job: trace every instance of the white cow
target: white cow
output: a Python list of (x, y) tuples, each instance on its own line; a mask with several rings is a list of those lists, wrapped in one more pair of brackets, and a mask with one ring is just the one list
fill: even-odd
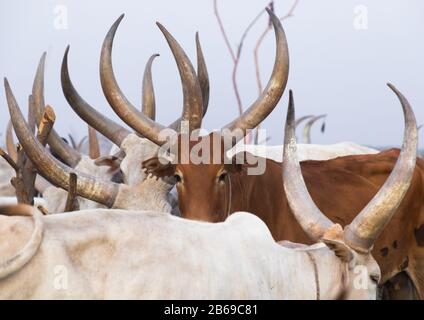
[[(374, 243), (399, 206), (410, 185), (415, 167), (417, 148), (417, 129), (414, 115), (408, 102), (394, 87), (390, 85), (401, 101), (405, 117), (405, 131), (403, 145), (397, 162), (390, 175), (379, 191), (346, 228), (332, 222), (317, 208), (307, 190), (297, 158), (293, 98), (291, 91), (285, 134), (283, 173), (284, 188), (293, 214), (307, 235), (321, 243), (296, 249), (284, 247), (276, 243), (266, 225), (256, 216), (243, 212), (235, 212), (225, 222), (216, 224), (187, 220), (158, 212), (132, 211), (99, 209), (44, 216), (35, 208), (27, 206), (0, 208), (2, 214), (34, 216), (34, 223), (27, 217), (0, 217), (0, 298), (65, 299), (156, 299), (335, 299), (343, 291), (346, 298), (375, 298), (380, 275), (379, 267), (370, 253)], [(115, 196), (114, 206), (131, 198), (127, 193), (129, 186), (116, 188), (92, 183), (88, 178), (84, 182), (97, 197), (102, 198), (100, 190)], [(65, 176), (56, 170), (57, 182)], [(10, 101), (10, 92), (6, 90)]]
[(369, 274), (365, 272), (365, 286), (357, 288), (353, 286), (355, 267), (362, 266), (374, 277), (380, 276), (378, 266), (369, 254), (363, 255), (346, 248), (351, 257), (348, 264), (323, 243), (299, 249), (292, 249), (281, 246), (274, 241), (266, 225), (254, 215), (242, 212), (231, 215), (225, 222), (216, 224), (192, 221), (162, 213), (98, 209), (44, 216), (32, 207), (24, 207), (3, 209), (2, 213), (34, 214), (35, 223), (28, 217), (12, 217), (0, 216), (0, 299), (318, 299), (335, 299), (345, 288), (347, 298), (375, 299), (376, 295), (376, 283), (369, 279)]
[(15, 194), (15, 190), (13, 186), (12, 186), (10, 182), (11, 178), (15, 176), (15, 172), (7, 162), (1, 156), (0, 158), (0, 197), (10, 196), (14, 196)]
[[(381, 151), (351, 142), (341, 142), (329, 145), (307, 144), (298, 144), (297, 155), (299, 161), (314, 160), (327, 160), (342, 156), (366, 154), (375, 154)], [(283, 158), (283, 146), (250, 145), (248, 144), (238, 143), (235, 147), (227, 152), (227, 156), (230, 158), (237, 153), (246, 151), (256, 156), (258, 156), (273, 160), (277, 162), (282, 162)]]
[[(14, 205), (18, 203), (18, 201), (16, 197), (14, 196), (4, 196), (0, 197), (0, 206)], [(47, 207), (47, 203), (45, 199), (39, 197), (35, 197), (34, 200), (34, 204), (36, 207), (41, 206), (45, 208)]]
[[(68, 195), (68, 192), (60, 188), (51, 185), (43, 190), (42, 195), (46, 202), (46, 208), (49, 213), (60, 213), (64, 212)], [(80, 162), (76, 165), (74, 169), (84, 173), (90, 174), (94, 177), (101, 179), (111, 180), (114, 173), (109, 171), (109, 167), (103, 166), (97, 166), (94, 162), (94, 160), (90, 159), (88, 156), (82, 155)], [(104, 208), (106, 207), (98, 203), (81, 197), (77, 197), (78, 204), (81, 210), (85, 209)]]

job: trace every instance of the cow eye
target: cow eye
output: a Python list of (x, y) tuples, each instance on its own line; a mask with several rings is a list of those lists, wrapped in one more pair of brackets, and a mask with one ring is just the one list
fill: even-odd
[(174, 177), (177, 183), (180, 183), (181, 181), (182, 180), (180, 175), (179, 174), (175, 174)]
[(227, 172), (223, 172), (219, 175), (218, 180), (220, 182), (225, 182), (225, 180), (227, 176)]

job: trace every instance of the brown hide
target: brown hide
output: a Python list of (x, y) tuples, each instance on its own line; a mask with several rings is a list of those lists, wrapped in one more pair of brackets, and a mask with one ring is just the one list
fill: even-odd
[[(375, 155), (359, 155), (342, 157), (325, 161), (307, 161), (301, 162), (302, 173), (309, 192), (320, 210), (334, 222), (346, 226), (361, 211), (377, 192), (391, 172), (399, 154), (399, 149), (391, 149)], [(383, 282), (406, 268), (422, 298), (424, 293), (424, 263), (424, 247), (419, 247), (424, 220), (423, 196), (424, 192), (423, 180), (424, 174), (424, 161), (417, 158), (417, 164), (411, 186), (394, 216), (374, 245), (373, 255), (381, 268)], [(231, 180), (231, 212), (244, 211), (254, 213), (262, 219), (270, 229), (274, 238), (278, 241), (285, 240), (308, 244), (312, 243), (295, 219), (289, 208), (283, 187), (281, 164), (267, 159), (265, 174), (256, 176), (247, 175), (245, 169), (230, 174)], [(177, 187), (181, 212), (183, 217), (214, 222), (224, 221), (228, 213), (226, 209), (229, 201), (228, 180), (220, 186), (216, 181), (220, 171), (225, 167), (221, 165), (183, 165), (177, 164), (174, 169), (181, 174), (184, 183)]]

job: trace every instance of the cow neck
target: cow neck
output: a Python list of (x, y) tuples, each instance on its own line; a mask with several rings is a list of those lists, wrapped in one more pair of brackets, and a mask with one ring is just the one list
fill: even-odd
[[(299, 249), (297, 250), (302, 251), (307, 255), (313, 266), (313, 270), (315, 279), (316, 295), (316, 300), (325, 299), (336, 299), (338, 300), (345, 299), (346, 289), (349, 283), (349, 278), (348, 265), (340, 260), (327, 246), (322, 243), (318, 243), (303, 249)], [(336, 292), (334, 287), (337, 287)]]
[[(249, 211), (248, 208), (248, 203), (244, 186), (242, 182), (243, 181), (243, 177), (238, 174), (235, 174), (231, 176), (231, 181), (229, 181), (229, 185), (231, 189), (231, 205), (229, 208), (229, 214), (233, 213), (237, 211)], [(228, 177), (230, 177), (229, 173)]]
[(311, 252), (307, 251), (306, 252), (306, 253), (311, 262), (313, 266), (315, 282), (316, 292), (316, 300), (320, 300), (321, 293), (320, 292), (320, 283), (319, 278), (318, 267), (315, 259)]

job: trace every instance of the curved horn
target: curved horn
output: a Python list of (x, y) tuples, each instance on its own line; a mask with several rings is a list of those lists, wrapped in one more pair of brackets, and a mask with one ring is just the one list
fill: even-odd
[[(44, 74), (46, 53), (44, 52), (39, 62), (36, 73), (34, 81), (32, 90), (32, 94), (34, 101), (34, 111), (37, 124), (41, 121), (45, 105), (44, 94)], [(69, 165), (74, 168), (78, 164), (81, 159), (81, 155), (67, 144), (66, 144), (53, 128), (49, 135), (48, 139), (48, 143), (54, 152)]]
[(100, 148), (99, 141), (98, 139), (96, 130), (90, 126), (88, 126), (88, 130), (89, 150), (89, 157), (92, 159), (96, 159), (100, 157)]
[[(209, 78), (207, 69), (203, 53), (201, 47), (198, 33), (196, 33), (196, 40), (197, 62), (197, 76), (201, 90), (202, 95), (203, 113), (203, 118), (206, 113), (208, 108), (210, 87), (209, 82)], [(180, 131), (180, 126), (182, 118), (180, 117), (170, 125), (168, 127), (178, 131)]]
[(135, 130), (153, 142), (161, 146), (165, 141), (159, 139), (160, 131), (164, 129), (164, 127), (144, 115), (133, 106), (123, 94), (117, 83), (112, 66), (112, 48), (114, 36), (119, 25), (124, 16), (123, 13), (112, 26), (106, 36), (102, 46), (100, 61), (100, 75), (102, 88), (106, 98), (117, 115), (126, 123)]
[(131, 132), (103, 115), (87, 103), (78, 93), (72, 83), (69, 75), (68, 64), (69, 45), (66, 49), (63, 59), (61, 69), (61, 82), (64, 95), (69, 104), (82, 120), (101, 133), (115, 144), (120, 146), (122, 142)]
[(167, 30), (163, 25), (158, 22), (155, 22), (165, 37), (176, 61), (182, 83), (183, 95), (183, 106), (182, 121), (189, 121), (189, 132), (196, 129), (200, 129), (203, 115), (203, 108), (202, 93), (196, 73), (189, 59), (182, 48), (171, 34)]
[(119, 189), (117, 184), (96, 179), (86, 174), (77, 172), (63, 164), (48, 153), (30, 131), (8, 83), (6, 77), (4, 81), (7, 101), (12, 122), (17, 136), (27, 155), (43, 177), (53, 184), (60, 187), (65, 190), (68, 190), (69, 184), (69, 175), (72, 171), (78, 174), (77, 191), (78, 195), (105, 205), (111, 207), (114, 202)]
[(152, 72), (151, 70), (154, 59), (160, 55), (158, 54), (153, 54), (149, 59), (145, 67), (143, 78), (142, 89), (142, 113), (154, 121), (156, 114), (155, 97), (153, 84), (152, 77)]
[(313, 115), (306, 115), (304, 116), (303, 116), (295, 120), (295, 128), (297, 128), (303, 121), (308, 119), (314, 117)]
[(36, 253), (42, 241), (43, 235), (44, 223), (43, 225), (42, 215), (40, 211), (34, 207), (28, 205), (18, 204), (20, 205), (6, 206), (0, 206), (0, 215), (17, 216), (28, 216), (33, 218), (34, 222), (34, 228), (30, 238), (23, 248), (14, 256), (5, 261), (0, 261), (0, 280), (10, 275), (24, 267), (32, 258)]
[(203, 118), (206, 113), (208, 108), (210, 88), (208, 72), (207, 69), (203, 53), (200, 43), (199, 36), (198, 32), (196, 32), (196, 40), (197, 62), (197, 75), (202, 94), (203, 110)]
[(324, 118), (326, 117), (326, 113), (322, 115), (316, 116), (314, 117), (306, 123), (303, 129), (303, 143), (308, 144), (312, 143), (311, 142), (311, 138), (310, 133), (312, 127), (315, 122), (322, 118)]
[(280, 21), (270, 9), (266, 8), (272, 22), (274, 28), (276, 40), (276, 56), (273, 71), (270, 79), (266, 87), (260, 96), (243, 114), (232, 122), (223, 127), (232, 131), (239, 129), (246, 135), (248, 129), (253, 129), (265, 119), (273, 110), (279, 101), (283, 93), (287, 83), (289, 71), (289, 55), (286, 37)]
[(7, 125), (6, 134), (6, 145), (7, 151), (12, 160), (15, 162), (17, 161), (17, 153), (16, 148), (13, 137), (13, 126), (11, 120), (9, 120)]
[(334, 225), (318, 208), (312, 199), (306, 187), (301, 171), (300, 165), (297, 158), (297, 148), (295, 132), (295, 116), (293, 96), (291, 89), (289, 95), (289, 102), (285, 128), (283, 164), (283, 180), (286, 196), (291, 209), (296, 219), (302, 228), (312, 240), (317, 241), (321, 239), (327, 229)]
[(396, 211), (409, 188), (413, 175), (415, 167), (417, 151), (417, 127), (415, 117), (412, 108), (407, 100), (392, 84), (388, 84), (389, 88), (396, 94), (399, 99), (402, 106), (405, 122), (404, 136), (401, 151), (394, 167), (391, 173), (383, 185), (374, 197), (367, 205), (345, 229), (345, 240), (353, 248), (362, 251), (368, 252), (372, 248), (373, 244)]

